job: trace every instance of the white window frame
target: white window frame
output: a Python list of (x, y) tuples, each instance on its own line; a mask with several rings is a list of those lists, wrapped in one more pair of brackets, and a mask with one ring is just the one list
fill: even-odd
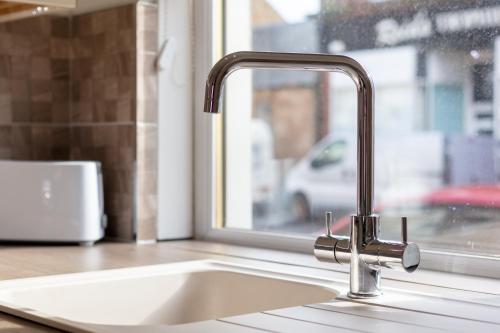
[[(194, 119), (195, 123), (194, 172), (195, 238), (202, 240), (273, 249), (312, 254), (313, 250), (314, 238), (310, 236), (296, 236), (248, 230), (241, 230), (212, 227), (221, 221), (217, 211), (217, 200), (214, 189), (216, 185), (216, 150), (215, 145), (217, 130), (217, 117), (203, 113), (204, 89), (207, 76), (212, 66), (220, 56), (212, 45), (222, 42), (214, 40), (214, 33), (220, 16), (216, 18), (216, 7), (221, 0), (194, 1), (193, 15), (194, 19), (194, 46), (193, 50), (194, 68)], [(442, 251), (422, 250), (421, 268), (426, 269), (496, 278), (500, 278), (500, 257), (493, 257), (471, 254), (464, 254)]]

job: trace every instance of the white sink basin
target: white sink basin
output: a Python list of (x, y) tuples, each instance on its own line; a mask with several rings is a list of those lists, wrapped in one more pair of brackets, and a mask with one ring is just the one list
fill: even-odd
[(329, 301), (337, 296), (337, 292), (329, 287), (326, 281), (211, 261), (194, 261), (188, 262), (45, 277), (14, 280), (0, 282), (0, 310), (15, 315), (67, 330), (85, 332), (89, 331), (96, 332), (133, 331), (142, 332), (151, 331), (147, 327), (154, 328), (154, 332), (160, 332), (161, 326), (189, 323), (274, 309)]

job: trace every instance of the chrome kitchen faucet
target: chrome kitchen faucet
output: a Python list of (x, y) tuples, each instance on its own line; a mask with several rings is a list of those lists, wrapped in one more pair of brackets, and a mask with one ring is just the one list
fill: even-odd
[(350, 263), (350, 297), (361, 298), (377, 296), (381, 294), (380, 285), (380, 272), (382, 267), (403, 269), (408, 272), (413, 272), (420, 264), (420, 251), (416, 244), (407, 242), (407, 226), (405, 217), (401, 219), (402, 241), (387, 241), (379, 239), (379, 216), (373, 214), (373, 177), (374, 161), (373, 115), (374, 100), (373, 85), (368, 75), (362, 66), (352, 58), (337, 55), (263, 52), (237, 52), (225, 56), (215, 64), (208, 76), (205, 93), (204, 112), (211, 113), (220, 113), (219, 104), (225, 79), (234, 71), (240, 69), (277, 69), (315, 71), (335, 71), (344, 73), (354, 81), (357, 91), (357, 214), (351, 216), (351, 225), (350, 238), (335, 236), (330, 232), (334, 217), (331, 212), (326, 212), (326, 221), (327, 233), (316, 240), (314, 247), (314, 254), (318, 260), (342, 264)]

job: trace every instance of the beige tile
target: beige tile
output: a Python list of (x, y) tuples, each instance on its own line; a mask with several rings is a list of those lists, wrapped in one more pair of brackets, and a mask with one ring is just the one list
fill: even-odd
[(152, 5), (148, 4), (138, 3), (137, 6), (137, 29), (140, 31), (156, 31), (158, 26), (158, 9), (156, 5)]

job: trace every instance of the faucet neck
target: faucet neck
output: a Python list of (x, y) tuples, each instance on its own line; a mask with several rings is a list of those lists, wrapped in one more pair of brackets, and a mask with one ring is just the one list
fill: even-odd
[(206, 85), (204, 111), (210, 113), (220, 113), (219, 103), (225, 79), (235, 70), (246, 68), (253, 69), (274, 69), (341, 72), (347, 75), (354, 81), (357, 92), (357, 186), (357, 216), (372, 216), (373, 202), (373, 120), (373, 109), (374, 101), (372, 81), (362, 66), (352, 58), (338, 55), (261, 52), (237, 52), (225, 56), (215, 64), (209, 74)]

